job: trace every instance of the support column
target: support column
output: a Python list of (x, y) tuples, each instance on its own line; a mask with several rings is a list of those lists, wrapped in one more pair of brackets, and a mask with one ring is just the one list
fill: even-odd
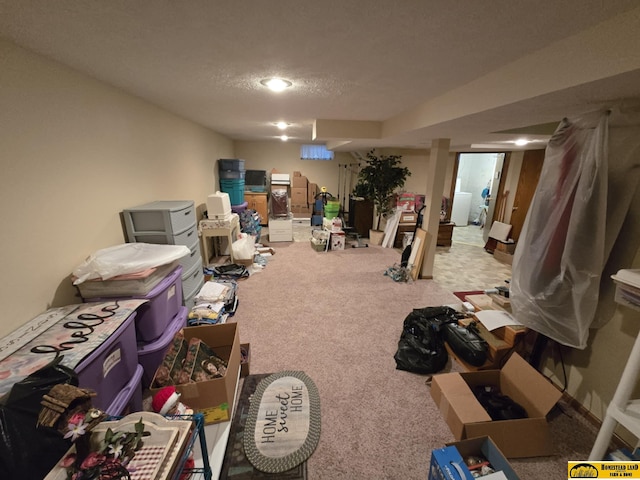
[(430, 240), (429, 244), (425, 246), (425, 252), (421, 269), (420, 278), (427, 279), (432, 279), (434, 262), (440, 217), (441, 202), (444, 191), (444, 183), (449, 155), (450, 139), (434, 139), (431, 144), (429, 165), (425, 190), (426, 194), (423, 215), (422, 229), (426, 230), (430, 235)]

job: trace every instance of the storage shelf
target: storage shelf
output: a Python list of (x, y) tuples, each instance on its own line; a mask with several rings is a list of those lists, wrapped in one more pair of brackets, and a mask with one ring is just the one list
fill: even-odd
[(640, 438), (640, 399), (630, 401), (625, 408), (621, 408), (612, 404), (607, 411), (607, 415), (611, 416), (619, 423), (623, 425), (638, 438)]
[(179, 462), (174, 475), (173, 480), (179, 480), (182, 475), (187, 473), (191, 474), (190, 479), (197, 479), (201, 478), (207, 480), (212, 480), (212, 472), (209, 460), (208, 455), (202, 454), (202, 465), (189, 469), (185, 469), (184, 466), (187, 460), (192, 453), (196, 440), (198, 440), (200, 448), (200, 452), (204, 453), (208, 451), (207, 447), (206, 438), (204, 427), (204, 418), (203, 414), (197, 413), (193, 415), (186, 415), (171, 417), (169, 418), (189, 419), (193, 421), (195, 425), (193, 432), (188, 442), (183, 455)]
[[(640, 440), (640, 399), (630, 399), (640, 373), (640, 331), (637, 336), (617, 387), (606, 413), (588, 459), (594, 461), (603, 460), (605, 456), (615, 429), (618, 424), (622, 425)], [(621, 305), (629, 307), (635, 310), (640, 310), (640, 306), (625, 300), (618, 293), (615, 300)], [(617, 288), (621, 289), (620, 282), (614, 275), (614, 280), (619, 284)], [(627, 286), (633, 290), (634, 286)], [(626, 289), (626, 284), (621, 286)]]

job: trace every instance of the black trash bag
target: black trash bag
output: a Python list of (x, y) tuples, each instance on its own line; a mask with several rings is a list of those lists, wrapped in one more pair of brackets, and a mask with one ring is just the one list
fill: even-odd
[(488, 344), (480, 335), (474, 323), (469, 324), (467, 327), (454, 323), (447, 323), (443, 329), (444, 339), (456, 355), (469, 364), (473, 366), (480, 367), (486, 362), (488, 355)]
[(42, 407), (40, 403), (43, 397), (56, 384), (70, 384), (78, 387), (77, 374), (71, 369), (59, 364), (62, 357), (59, 357), (49, 364), (12, 386), (11, 390), (0, 399), (0, 479), (40, 479), (45, 477), (56, 464), (60, 461), (72, 444), (54, 429), (37, 427), (38, 416)]
[(394, 357), (397, 369), (422, 374), (433, 374), (443, 369), (447, 363), (448, 357), (440, 331), (440, 327), (435, 317), (430, 317), (414, 309), (404, 320), (403, 329), (398, 345), (398, 349)]
[(448, 306), (432, 306), (412, 310), (416, 313), (438, 326), (441, 326), (448, 323), (457, 323), (460, 318), (465, 318), (465, 315)]

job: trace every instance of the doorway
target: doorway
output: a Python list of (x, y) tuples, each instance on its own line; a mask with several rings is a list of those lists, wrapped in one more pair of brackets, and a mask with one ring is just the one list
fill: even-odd
[(457, 156), (452, 183), (452, 196), (451, 221), (455, 223), (453, 240), (482, 246), (486, 243), (485, 235), (489, 229), (484, 227), (491, 225), (495, 209), (494, 192), (498, 192), (502, 169), (505, 157), (505, 153), (462, 153)]

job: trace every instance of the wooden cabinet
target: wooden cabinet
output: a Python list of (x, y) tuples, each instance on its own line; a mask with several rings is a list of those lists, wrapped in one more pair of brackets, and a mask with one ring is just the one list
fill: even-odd
[(248, 204), (247, 208), (254, 210), (260, 215), (261, 221), (261, 225), (267, 225), (268, 221), (268, 200), (266, 192), (245, 192), (244, 196), (245, 200)]
[(357, 200), (350, 196), (349, 204), (348, 226), (354, 228), (359, 235), (364, 238), (369, 238), (369, 230), (373, 228), (373, 220), (374, 206), (372, 201), (368, 200)]
[(453, 227), (456, 225), (453, 223), (440, 223), (438, 230), (437, 242), (437, 246), (441, 246), (450, 247), (452, 243), (452, 237)]
[(414, 222), (414, 224), (399, 224), (397, 229), (396, 236), (394, 243), (394, 248), (403, 248), (403, 242), (405, 237), (405, 233), (409, 233), (413, 235), (415, 231), (416, 227)]

